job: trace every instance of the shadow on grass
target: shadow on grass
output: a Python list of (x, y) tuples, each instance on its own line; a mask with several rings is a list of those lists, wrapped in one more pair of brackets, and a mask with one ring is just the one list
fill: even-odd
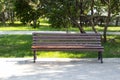
[(32, 36), (28, 35), (27, 36), (23, 35), (2, 35), (2, 38), (0, 40), (0, 57), (20, 57), (31, 56), (31, 44)]

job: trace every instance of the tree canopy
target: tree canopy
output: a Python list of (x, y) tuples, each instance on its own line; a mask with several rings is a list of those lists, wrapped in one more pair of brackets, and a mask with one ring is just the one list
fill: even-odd
[[(64, 27), (68, 27), (66, 28), (70, 27), (68, 26), (77, 27), (81, 33), (85, 33), (84, 26), (88, 25), (91, 26), (92, 29), (96, 34), (97, 32), (96, 28), (95, 30), (95, 25), (98, 25), (103, 23), (103, 22), (105, 23), (104, 28), (104, 37), (106, 40), (106, 36), (107, 28), (111, 19), (111, 17), (115, 17), (116, 15), (120, 16), (120, 0), (0, 0), (0, 19), (5, 25), (6, 20), (8, 19), (11, 19), (12, 24), (14, 21), (14, 17), (15, 17), (21, 21), (21, 22), (25, 24), (29, 23), (30, 24), (32, 23), (34, 28), (35, 28), (37, 27), (37, 23), (39, 18), (44, 16), (44, 17), (48, 18), (49, 21), (52, 27), (59, 28)], [(8, 18), (6, 19), (5, 17), (8, 16)], [(117, 20), (119, 20), (118, 18)]]

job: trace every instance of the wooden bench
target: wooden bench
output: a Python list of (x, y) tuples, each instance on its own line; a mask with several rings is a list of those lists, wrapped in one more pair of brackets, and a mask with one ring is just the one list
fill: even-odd
[(50, 50), (51, 51), (97, 51), (98, 53), (98, 60), (102, 61), (100, 62), (103, 63), (102, 57), (102, 53), (104, 50), (104, 49), (101, 45), (101, 35), (99, 34), (85, 34), (87, 33), (83, 34), (72, 34), (68, 33), (70, 34), (62, 33), (33, 33), (33, 39), (32, 50), (34, 54), (34, 63), (36, 60), (36, 51), (44, 51), (42, 50), (46, 51)]

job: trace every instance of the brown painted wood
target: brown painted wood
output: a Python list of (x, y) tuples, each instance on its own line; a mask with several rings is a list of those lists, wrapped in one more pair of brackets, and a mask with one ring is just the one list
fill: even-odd
[[(102, 52), (104, 51), (104, 47), (101, 44), (101, 35), (97, 33), (95, 34), (67, 34), (63, 33), (65, 34), (61, 33), (63, 34), (59, 33), (33, 33), (33, 40), (32, 47), (31, 47), (34, 52), (34, 57), (36, 57), (35, 52), (38, 51), (43, 51), (41, 50), (48, 51), (48, 50), (55, 51), (98, 51), (102, 59)], [(101, 58), (101, 63), (103, 62)]]

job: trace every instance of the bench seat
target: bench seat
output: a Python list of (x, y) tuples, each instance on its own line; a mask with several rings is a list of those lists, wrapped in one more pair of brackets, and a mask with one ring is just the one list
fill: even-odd
[(79, 45), (75, 46), (60, 46), (62, 45), (58, 46), (52, 46), (49, 45), (45, 46), (32, 46), (32, 49), (41, 50), (53, 50), (51, 49), (55, 50), (53, 49), (58, 50), (56, 49), (61, 50), (59, 49), (64, 50), (73, 50), (71, 49), (76, 50), (81, 50), (79, 51), (83, 50), (84, 52), (84, 50), (88, 51), (92, 50), (90, 51), (103, 51), (103, 47), (99, 46), (77, 46)]

